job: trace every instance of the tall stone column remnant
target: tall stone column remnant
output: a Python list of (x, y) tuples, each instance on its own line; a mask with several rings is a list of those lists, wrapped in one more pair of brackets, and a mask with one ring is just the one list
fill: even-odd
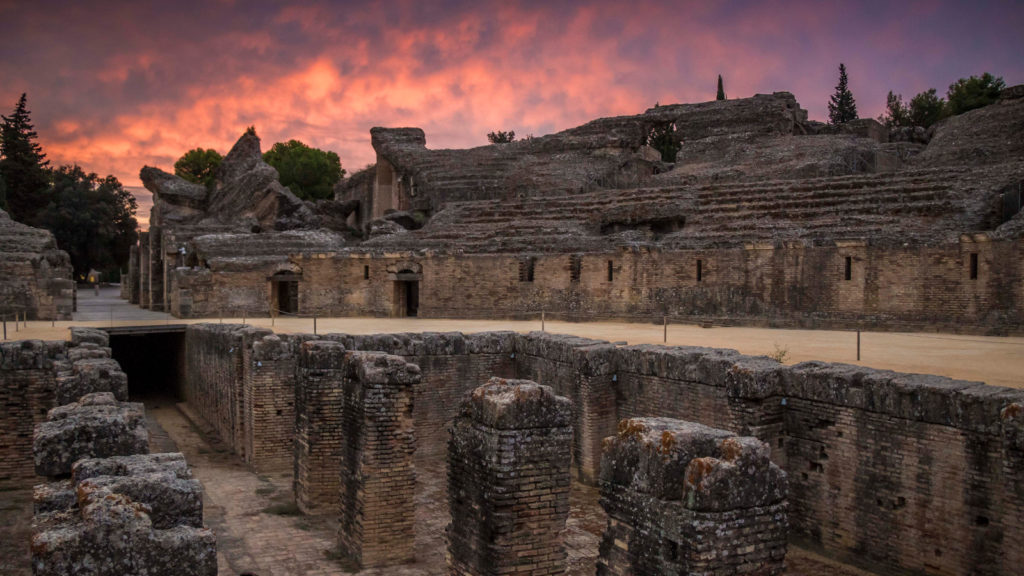
[(696, 574), (773, 576), (783, 573), (787, 542), (787, 479), (785, 473), (769, 460), (769, 447), (759, 440), (694, 423), (665, 418), (635, 418), (620, 421), (618, 434), (605, 440), (600, 477), (601, 504), (608, 514), (608, 523), (601, 542), (597, 576), (623, 576), (629, 574)]
[(555, 395), (551, 388), (529, 381), (492, 378), (487, 384), (474, 390), (466, 399), (452, 425), (449, 446), (448, 476), (451, 522), (447, 529), (449, 574), (483, 576), (503, 574), (562, 575), (566, 567), (566, 553), (562, 536), (569, 510), (570, 472), (572, 448), (571, 405), (569, 400)]

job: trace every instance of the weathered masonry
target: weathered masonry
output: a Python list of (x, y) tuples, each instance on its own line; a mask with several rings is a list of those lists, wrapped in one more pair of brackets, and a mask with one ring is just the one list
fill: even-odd
[(15, 315), (32, 320), (70, 320), (74, 307), (74, 283), (72, 279), (72, 268), (68, 254), (58, 248), (53, 234), (46, 230), (34, 228), (12, 220), (5, 211), (0, 210), (0, 316), (12, 321)]
[[(727, 101), (654, 107), (639, 115), (600, 119), (553, 135), (464, 150), (428, 150), (424, 133), (417, 128), (371, 129), (377, 164), (338, 184), (335, 201), (301, 203), (277, 182), (275, 172), (259, 158), (259, 138), (249, 133), (237, 142), (211, 191), (147, 166), (141, 178), (154, 195), (153, 227), (141, 240), (129, 276), (141, 306), (166, 310), (179, 317), (298, 315), (421, 317), (535, 317), (543, 311), (556, 318), (648, 320), (661, 317), (760, 325), (1021, 333), (1024, 325), (1024, 211), (1024, 149), (1014, 128), (1024, 116), (1024, 89), (1007, 90), (997, 103), (942, 121), (931, 136), (903, 129), (890, 132), (871, 119), (832, 128), (810, 121), (793, 96), (783, 92)], [(645, 144), (652, 130), (669, 127), (682, 148), (672, 163)]]
[[(20, 396), (10, 397), (12, 408), (23, 402), (30, 412), (4, 412), (3, 429), (20, 432), (13, 443), (9, 437), (0, 438), (3, 460), (10, 461), (0, 487), (17, 487), (37, 478), (30, 471), (47, 480), (33, 488), (32, 572), (41, 576), (75, 574), (86, 576), (114, 576), (122, 574), (209, 576), (217, 573), (216, 538), (203, 524), (202, 491), (180, 453), (149, 454), (149, 440), (142, 404), (127, 402), (127, 378), (111, 358), (106, 334), (97, 330), (73, 328), (71, 342), (16, 341), (2, 350), (5, 362), (0, 369), (3, 390), (20, 389)], [(20, 431), (36, 419), (27, 451)], [(28, 416), (25, 422), (14, 422), (16, 416)]]
[[(601, 476), (602, 439), (618, 434), (620, 421), (631, 418), (663, 417), (689, 421), (755, 438), (771, 448), (771, 461), (788, 476), (790, 540), (823, 548), (850, 561), (893, 570), (958, 575), (976, 573), (1013, 574), (1024, 559), (1024, 497), (1018, 488), (1024, 480), (1024, 391), (932, 376), (901, 374), (853, 366), (812, 362), (789, 366), (727, 350), (614, 345), (606, 342), (536, 333), (333, 335), (276, 335), (240, 325), (192, 325), (186, 334), (187, 400), (219, 429), (225, 441), (257, 468), (295, 469), (299, 504), (326, 506), (339, 500), (343, 426), (336, 413), (332, 425), (330, 402), (340, 401), (343, 363), (314, 365), (302, 357), (318, 346), (396, 356), (420, 368), (419, 381), (412, 384), (413, 463), (443, 457), (447, 449), (447, 433), (466, 394), (492, 376), (536, 381), (571, 402), (571, 472), (576, 478), (595, 484)], [(334, 483), (318, 501), (319, 478)], [(337, 448), (322, 444), (338, 437)]]

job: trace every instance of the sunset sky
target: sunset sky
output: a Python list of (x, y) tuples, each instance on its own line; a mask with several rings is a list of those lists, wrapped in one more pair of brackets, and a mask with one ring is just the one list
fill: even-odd
[[(813, 119), (825, 120), (827, 101), (836, 83), (838, 62), (845, 62), (861, 118), (880, 115), (889, 88), (908, 97), (933, 86), (942, 94), (955, 79), (988, 71), (1004, 78), (1008, 86), (1024, 82), (1024, 1), (870, 1), (576, 2), (451, 1), (355, 2), (57, 2), (0, 0), (0, 113), (9, 114), (21, 93), (26, 92), (40, 142), (54, 165), (75, 162), (102, 175), (112, 173), (128, 186), (139, 186), (138, 172), (147, 163), (172, 171), (175, 158), (199, 145), (225, 153), (248, 125), (255, 125), (266, 149), (275, 142), (292, 138), (338, 153), (350, 173), (374, 161), (368, 133), (371, 126), (420, 126), (431, 148), (485, 145), (487, 132), (498, 129), (542, 136), (598, 117), (639, 113), (656, 103), (696, 102), (714, 99), (716, 76), (722, 73), (729, 98), (783, 90), (792, 91)], [(148, 208), (148, 195), (139, 188), (140, 205)]]

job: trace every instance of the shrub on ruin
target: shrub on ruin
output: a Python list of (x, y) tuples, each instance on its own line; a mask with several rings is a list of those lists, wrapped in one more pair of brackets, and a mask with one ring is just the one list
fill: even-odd
[(675, 123), (668, 123), (658, 126), (656, 126), (649, 132), (645, 143), (660, 152), (662, 161), (671, 163), (675, 163), (678, 153), (682, 147), (680, 138), (676, 130)]
[(209, 187), (213, 186), (216, 176), (217, 169), (223, 160), (222, 156), (214, 149), (205, 149), (198, 147), (187, 152), (174, 163), (175, 174), (183, 179)]
[(927, 128), (933, 125), (948, 115), (946, 103), (942, 98), (938, 97), (935, 87), (914, 96), (910, 101), (908, 109), (909, 123), (913, 126), (921, 126)]
[(966, 79), (962, 78), (950, 85), (947, 93), (947, 97), (950, 113), (956, 115), (991, 104), (997, 100), (1001, 90), (1005, 88), (1005, 83), (1001, 77), (995, 77), (986, 71), (980, 77), (972, 76)]
[(828, 105), (829, 117), (830, 124), (837, 125), (858, 119), (858, 115), (854, 97), (848, 86), (848, 78), (846, 69), (844, 64), (840, 62), (839, 69), (840, 74), (838, 83)]
[(902, 94), (895, 94), (890, 90), (887, 96), (886, 110), (884, 114), (879, 117), (879, 122), (888, 127), (899, 127), (909, 125), (909, 107), (903, 103)]
[(514, 130), (506, 131), (491, 132), (487, 134), (488, 141), (492, 144), (499, 144), (510, 143), (515, 140), (515, 134)]
[(298, 197), (305, 200), (327, 199), (333, 197), (333, 188), (346, 172), (341, 166), (340, 158), (336, 153), (313, 148), (297, 140), (292, 139), (285, 143), (279, 142), (274, 144), (272, 148), (263, 154), (263, 160), (278, 170), (281, 184), (287, 187)]

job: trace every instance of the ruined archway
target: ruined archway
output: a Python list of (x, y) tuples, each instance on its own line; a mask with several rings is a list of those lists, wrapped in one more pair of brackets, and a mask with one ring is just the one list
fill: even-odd
[(388, 272), (393, 284), (392, 311), (392, 317), (417, 317), (419, 308), (420, 283), (422, 279), (422, 266), (414, 262), (399, 262), (387, 267)]

